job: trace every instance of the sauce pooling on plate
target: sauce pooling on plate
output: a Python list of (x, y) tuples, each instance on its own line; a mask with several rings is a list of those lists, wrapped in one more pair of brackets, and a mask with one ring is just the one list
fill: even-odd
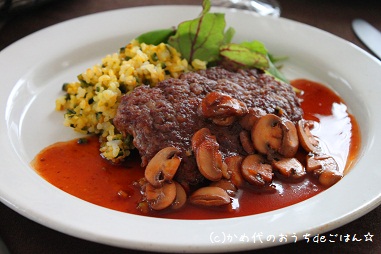
[(303, 100), (301, 105), (304, 111), (304, 118), (306, 119), (315, 121), (317, 124), (312, 131), (314, 135), (320, 138), (320, 144), (327, 153), (334, 157), (340, 168), (344, 174), (349, 170), (356, 159), (357, 154), (360, 148), (360, 133), (359, 128), (355, 119), (352, 115), (348, 113), (346, 104), (343, 101), (338, 95), (324, 85), (304, 79), (300, 79), (292, 81), (292, 85), (302, 91), (299, 97)]
[[(97, 136), (88, 138), (57, 143), (46, 148), (37, 155), (32, 164), (38, 173), (49, 182), (58, 188), (70, 194), (88, 202), (107, 208), (123, 212), (142, 215), (147, 215), (137, 208), (141, 199), (139, 180), (144, 177), (144, 168), (140, 168), (140, 160), (137, 154), (133, 155), (121, 165), (114, 165), (102, 158), (99, 154), (99, 144)], [(360, 145), (360, 133), (354, 117), (347, 112), (347, 107), (339, 96), (331, 90), (320, 84), (310, 81), (301, 79), (292, 81), (292, 85), (302, 91), (298, 96), (303, 100), (301, 106), (304, 111), (304, 119), (315, 121), (315, 126), (312, 130), (313, 135), (318, 136), (320, 144), (325, 153), (333, 157), (338, 164), (341, 171), (345, 173), (349, 170), (357, 155)], [(209, 219), (226, 218), (257, 214), (282, 208), (300, 202), (316, 195), (326, 189), (312, 176), (308, 174), (302, 181), (292, 182), (282, 181), (275, 179), (273, 183), (277, 189), (275, 193), (256, 192), (249, 185), (242, 188), (234, 195), (230, 204), (223, 207), (206, 208), (188, 204), (178, 210), (168, 210), (149, 212), (149, 216), (166, 218), (183, 219)], [(306, 151), (299, 150), (297, 156), (304, 165), (305, 163)]]

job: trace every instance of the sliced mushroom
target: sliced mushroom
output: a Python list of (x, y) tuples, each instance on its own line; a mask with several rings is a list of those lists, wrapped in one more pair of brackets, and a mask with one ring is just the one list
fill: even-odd
[(203, 141), (207, 139), (211, 139), (216, 140), (215, 136), (213, 136), (208, 128), (201, 128), (201, 129), (194, 133), (191, 140), (192, 148), (193, 151), (195, 151), (200, 145)]
[(282, 140), (282, 144), (278, 152), (282, 155), (286, 157), (293, 157), (296, 153), (298, 149), (299, 145), (299, 141), (297, 131), (295, 125), (291, 121), (287, 120), (283, 120), (282, 123), (283, 136)]
[(251, 136), (255, 149), (261, 153), (271, 155), (275, 153), (278, 153), (285, 157), (292, 157), (296, 154), (299, 144), (298, 137), (295, 125), (291, 121), (284, 119), (283, 120), (279, 117), (273, 114), (267, 114), (258, 119), (251, 132)]
[(193, 204), (205, 206), (220, 206), (229, 204), (231, 201), (229, 196), (226, 191), (219, 187), (213, 187), (208, 186), (210, 187), (204, 187), (200, 188), (193, 193), (190, 197), (189, 201)]
[(241, 167), (243, 159), (243, 158), (244, 157), (236, 155), (238, 156), (231, 156), (226, 158), (225, 161), (228, 171), (230, 175), (230, 178), (229, 178), (231, 181), (235, 186), (240, 187), (243, 185), (244, 181), (241, 171)]
[(278, 116), (271, 114), (267, 114), (258, 119), (251, 132), (251, 136), (254, 146), (256, 150), (263, 154), (267, 154), (270, 148), (275, 151), (281, 147), (282, 139), (283, 135), (281, 125), (281, 120)]
[(206, 178), (213, 181), (218, 181), (223, 176), (228, 178), (227, 167), (222, 158), (222, 156), (219, 150), (219, 145), (217, 141), (215, 136), (211, 134), (210, 130), (207, 128), (202, 128), (194, 134), (191, 141), (193, 150), (195, 155), (198, 168), (201, 174)]
[(212, 182), (209, 186), (214, 187), (219, 187), (226, 191), (229, 194), (234, 194), (237, 190), (236, 186), (229, 180), (225, 179), (222, 179), (216, 182)]
[(300, 121), (299, 119), (297, 126), (297, 130), (300, 142), (300, 144), (307, 152), (311, 152), (316, 153), (319, 148), (319, 142), (312, 134), (310, 130), (312, 129), (314, 125), (313, 121), (301, 119)]
[(150, 184), (147, 184), (145, 189), (145, 193), (147, 201), (150, 207), (154, 210), (162, 210), (170, 206), (174, 201), (176, 197), (176, 186), (174, 182), (165, 182), (161, 187), (157, 188)]
[(248, 131), (251, 131), (254, 125), (258, 119), (266, 114), (266, 113), (263, 109), (259, 108), (249, 108), (248, 111), (248, 113), (239, 120), (239, 122), (242, 128)]
[(272, 182), (273, 174), (271, 165), (267, 164), (263, 156), (262, 156), (258, 154), (253, 154), (255, 155), (250, 155), (245, 158), (242, 163), (241, 168), (241, 172), (243, 176), (249, 183), (258, 187), (263, 187), (271, 183)]
[(328, 168), (322, 172), (319, 177), (319, 182), (323, 185), (328, 187), (333, 185), (339, 181), (343, 176), (339, 171), (331, 168)]
[(255, 150), (252, 142), (251, 137), (249, 132), (245, 130), (242, 130), (239, 135), (240, 141), (242, 146), (246, 153), (250, 154), (254, 154)]
[(339, 170), (338, 164), (337, 163), (333, 157), (326, 155), (313, 155), (309, 154), (307, 157), (307, 171), (308, 173), (312, 173), (315, 177), (318, 177), (320, 183), (325, 186), (330, 186), (334, 184), (340, 180), (343, 176), (343, 175)]
[(294, 180), (297, 180), (303, 178), (306, 174), (306, 172), (304, 166), (295, 158), (282, 158), (282, 159), (278, 161), (274, 160), (272, 164), (273, 169), (280, 173), (283, 177)]
[(328, 167), (329, 168), (333, 168), (337, 169), (339, 167), (338, 166), (335, 160), (330, 156), (324, 154), (320, 155), (315, 155), (311, 153), (307, 155), (307, 158), (306, 169), (308, 173), (313, 173), (319, 175), (322, 171)]
[(196, 162), (199, 170), (202, 175), (209, 180), (214, 181), (219, 181), (222, 177), (222, 169), (223, 165), (222, 156), (219, 150), (219, 146), (217, 142), (209, 139), (206, 139), (196, 148), (195, 152)]
[(228, 95), (218, 92), (211, 92), (204, 97), (201, 102), (199, 111), (203, 117), (207, 118), (211, 118), (215, 124), (226, 126), (232, 124), (235, 120), (235, 118), (245, 115), (248, 111), (246, 104)]
[(228, 126), (232, 124), (236, 121), (236, 117), (234, 116), (230, 116), (226, 117), (218, 117), (212, 118), (213, 123), (220, 126)]
[(174, 201), (173, 202), (171, 207), (174, 209), (179, 209), (185, 205), (187, 199), (187, 195), (185, 190), (182, 186), (182, 185), (174, 181), (174, 182), (176, 186), (176, 196)]
[(223, 116), (221, 117), (232, 116), (241, 116), (245, 115), (248, 111), (245, 103), (230, 96), (219, 92), (211, 92), (205, 96), (201, 103), (201, 107), (202, 115), (207, 118), (214, 117), (218, 117)]
[(147, 166), (145, 170), (145, 177), (150, 184), (156, 187), (160, 187), (165, 181), (171, 181), (176, 173), (179, 166), (181, 162), (181, 158), (177, 155), (181, 152), (177, 148), (173, 147), (166, 147), (159, 151), (150, 161)]
[(230, 172), (226, 163), (222, 158), (222, 154), (220, 153), (219, 153), (221, 157), (221, 160), (218, 159), (217, 163), (222, 163), (216, 166), (221, 169), (222, 173), (222, 177), (226, 179), (230, 179), (231, 175), (231, 172)]

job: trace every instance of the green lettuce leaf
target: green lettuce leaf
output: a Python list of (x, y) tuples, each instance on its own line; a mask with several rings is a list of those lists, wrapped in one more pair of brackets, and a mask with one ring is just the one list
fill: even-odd
[(168, 41), (169, 37), (175, 34), (176, 30), (175, 28), (171, 28), (167, 29), (161, 29), (152, 31), (145, 33), (142, 34), (135, 38), (140, 43), (144, 43), (148, 44), (157, 45), (163, 42), (164, 43), (166, 43)]
[(254, 68), (252, 67), (263, 69), (263, 70), (269, 68), (269, 63), (266, 52), (262, 52), (262, 49), (258, 50), (254, 47), (250, 47), (255, 45), (253, 44), (259, 44), (255, 41), (252, 45), (247, 43), (243, 44), (234, 44), (234, 43), (223, 45), (220, 49), (220, 54), (222, 57), (222, 61), (225, 65), (228, 61), (230, 66), (237, 68)]
[(284, 82), (289, 83), (289, 81), (277, 68), (272, 60), (276, 58), (269, 54), (266, 48), (263, 43), (254, 40), (250, 42), (243, 42), (239, 44), (232, 43), (226, 44), (220, 47), (220, 53), (221, 59), (220, 63), (231, 68), (256, 68), (261, 69), (267, 73)]
[(270, 66), (269, 69), (265, 70), (267, 73), (284, 82), (290, 84), (290, 82), (279, 69), (275, 66), (273, 62), (269, 61)]
[(280, 72), (275, 63), (283, 59), (276, 58), (268, 52), (264, 44), (256, 40), (248, 42), (236, 43), (231, 43), (236, 30), (232, 28), (226, 29), (225, 15), (222, 13), (210, 13), (211, 4), (210, 0), (204, 0), (201, 12), (197, 18), (180, 23), (177, 28), (173, 28), (157, 30), (145, 33), (135, 38), (141, 43), (152, 44), (157, 45), (163, 42), (167, 43), (173, 47), (186, 59), (191, 63), (194, 59), (197, 59), (208, 62), (208, 66), (212, 66), (219, 63), (230, 68), (258, 68), (284, 82), (289, 83), (285, 76)]
[(185, 59), (191, 62), (195, 59), (199, 59), (204, 61), (211, 62), (217, 61), (219, 57), (220, 46), (226, 43), (229, 43), (234, 34), (234, 29), (230, 28), (225, 32), (226, 25), (224, 13), (210, 13), (210, 1), (203, 1), (203, 10), (199, 16), (195, 19), (183, 22), (179, 24), (175, 35), (171, 36), (168, 41), (168, 43), (179, 51)]

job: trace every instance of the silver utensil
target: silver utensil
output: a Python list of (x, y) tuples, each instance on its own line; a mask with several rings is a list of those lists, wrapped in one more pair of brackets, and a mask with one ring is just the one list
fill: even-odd
[(359, 38), (379, 59), (381, 59), (381, 32), (364, 20), (360, 19), (354, 19), (352, 23), (352, 27), (354, 31)]

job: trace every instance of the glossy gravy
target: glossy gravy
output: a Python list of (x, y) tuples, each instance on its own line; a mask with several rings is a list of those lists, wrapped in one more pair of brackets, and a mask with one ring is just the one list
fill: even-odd
[[(135, 182), (144, 176), (144, 169), (140, 167), (139, 155), (133, 155), (122, 165), (112, 165), (99, 155), (99, 143), (97, 137), (89, 137), (85, 143), (80, 143), (75, 140), (57, 143), (46, 148), (37, 155), (32, 164), (36, 171), (49, 182), (58, 188), (74, 196), (94, 204), (111, 209), (134, 214), (145, 215), (136, 208), (141, 196), (139, 188)], [(357, 155), (360, 145), (360, 135), (357, 123), (352, 115), (348, 114), (346, 106), (338, 95), (323, 85), (311, 81), (299, 79), (292, 82), (293, 86), (303, 91), (299, 96), (303, 101), (302, 106), (304, 113), (304, 118), (316, 121), (320, 124), (312, 130), (313, 134), (319, 136), (320, 143), (326, 152), (335, 158), (341, 170), (345, 172), (349, 170)], [(211, 219), (235, 217), (261, 213), (285, 207), (307, 199), (319, 193), (325, 189), (314, 177), (308, 176), (303, 181), (296, 183), (274, 180), (278, 192), (272, 193), (259, 193), (247, 186), (238, 191), (229, 206), (221, 207), (205, 208), (187, 204), (179, 210), (174, 211), (169, 208), (164, 211), (148, 213), (148, 216), (179, 219)], [(299, 160), (304, 164), (305, 152), (301, 151), (297, 153)]]

